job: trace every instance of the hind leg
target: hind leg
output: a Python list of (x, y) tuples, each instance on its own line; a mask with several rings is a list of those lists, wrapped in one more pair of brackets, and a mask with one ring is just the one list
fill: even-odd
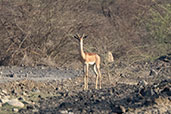
[(101, 66), (97, 65), (98, 74), (99, 78), (99, 84), (101, 90), (101, 88), (102, 77), (101, 74), (100, 67)]
[(98, 84), (98, 75), (96, 67), (96, 65), (94, 65), (94, 71), (96, 75), (96, 82), (95, 89), (98, 89), (98, 86), (97, 88)]

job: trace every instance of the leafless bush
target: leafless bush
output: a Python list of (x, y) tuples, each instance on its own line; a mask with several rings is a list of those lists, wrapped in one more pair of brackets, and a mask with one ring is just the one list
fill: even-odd
[(0, 41), (1, 39), (0, 46), (0, 65), (27, 65), (29, 66), (40, 65), (61, 66), (79, 68), (81, 64), (78, 63), (79, 55), (79, 48), (78, 43), (73, 39), (73, 35), (77, 33), (82, 34), (84, 33), (88, 35), (88, 39), (84, 40), (84, 48), (86, 51), (95, 52), (99, 54), (104, 58), (105, 54), (109, 51), (111, 51), (116, 61), (121, 61), (125, 60), (130, 61), (135, 61), (141, 59), (146, 51), (144, 49), (146, 45), (149, 46), (150, 42), (145, 36), (148, 34), (145, 28), (139, 26), (139, 23), (153, 3), (151, 0), (136, 0), (138, 1), (130, 0), (123, 0), (115, 1), (111, 0), (107, 1), (106, 0), (94, 1), (86, 0), (82, 1), (78, 0), (52, 0), (48, 1), (40, 0), (0, 0)]

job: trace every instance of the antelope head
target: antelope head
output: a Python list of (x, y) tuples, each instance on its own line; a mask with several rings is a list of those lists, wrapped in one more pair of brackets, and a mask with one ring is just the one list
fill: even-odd
[(81, 37), (79, 34), (77, 34), (73, 37), (80, 41), (82, 39), (84, 39), (88, 37), (88, 36), (83, 34)]

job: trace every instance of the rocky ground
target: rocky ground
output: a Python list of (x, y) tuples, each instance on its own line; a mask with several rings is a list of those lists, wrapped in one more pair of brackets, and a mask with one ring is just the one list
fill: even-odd
[(59, 68), (41, 67), (30, 68), (32, 67), (0, 67), (0, 113), (5, 114), (15, 113), (28, 114), (34, 113), (37, 114), (54, 114), (58, 113), (64, 114), (95, 113), (105, 113), (103, 114), (112, 113), (124, 113), (128, 114), (133, 113), (139, 113), (146, 114), (150, 113), (163, 114), (171, 114), (171, 67), (171, 60), (170, 56), (164, 56), (151, 63), (143, 62), (145, 63), (136, 63), (129, 66), (122, 63), (120, 63), (117, 65), (111, 65), (110, 69), (114, 69), (115, 72), (110, 72), (111, 75), (109, 79), (103, 67), (102, 70), (103, 80), (102, 85), (102, 89), (95, 90), (95, 77), (92, 71), (90, 74), (89, 83), (89, 90), (84, 92), (83, 87), (83, 72), (70, 69)]

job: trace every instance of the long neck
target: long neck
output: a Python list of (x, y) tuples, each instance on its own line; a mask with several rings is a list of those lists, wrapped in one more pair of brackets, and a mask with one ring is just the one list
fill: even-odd
[(81, 56), (84, 60), (85, 58), (85, 54), (83, 48), (83, 39), (80, 39), (80, 48)]

